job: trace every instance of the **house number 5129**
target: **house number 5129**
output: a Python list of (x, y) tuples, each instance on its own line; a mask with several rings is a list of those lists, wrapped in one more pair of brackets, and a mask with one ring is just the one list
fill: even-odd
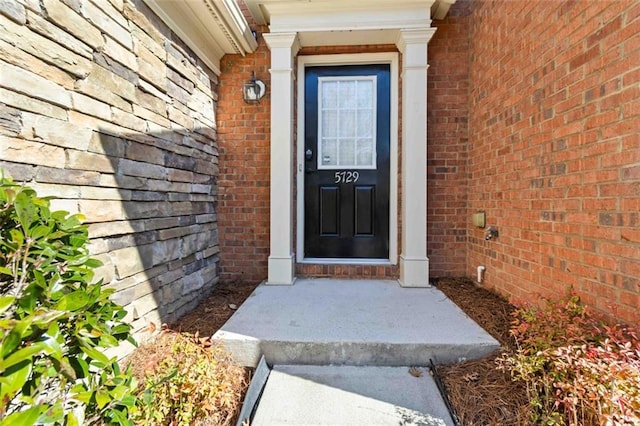
[(343, 183), (342, 184), (356, 183), (359, 178), (359, 171), (336, 171), (334, 175), (335, 179), (334, 183), (337, 184)]

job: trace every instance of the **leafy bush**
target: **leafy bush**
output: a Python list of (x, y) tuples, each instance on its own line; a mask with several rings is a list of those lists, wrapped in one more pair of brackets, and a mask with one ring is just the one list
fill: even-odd
[(616, 424), (640, 424), (640, 342), (634, 330), (617, 325), (610, 327), (590, 314), (575, 295), (562, 303), (548, 302), (545, 309), (521, 309), (517, 311), (511, 332), (517, 343), (515, 353), (506, 353), (498, 360), (500, 368), (509, 370), (514, 379), (525, 382), (530, 399), (532, 420), (537, 424), (561, 425)]
[(120, 370), (115, 358), (106, 357), (104, 350), (126, 340), (131, 341), (130, 326), (122, 321), (126, 313), (124, 309), (109, 300), (111, 290), (102, 289), (101, 282), (91, 283), (94, 276), (93, 269), (101, 263), (90, 257), (86, 248), (88, 237), (87, 227), (81, 224), (82, 215), (50, 210), (50, 198), (38, 197), (33, 189), (18, 185), (0, 173), (0, 425), (64, 424), (71, 425), (98, 423), (130, 424), (129, 415), (135, 409), (134, 382), (130, 372)]
[(212, 345), (210, 339), (201, 339), (197, 336), (175, 332), (165, 329), (153, 344), (141, 346), (133, 355), (130, 361), (135, 367), (136, 374), (144, 385), (140, 392), (141, 411), (135, 420), (136, 424), (147, 425), (191, 425), (198, 424), (231, 425), (238, 412), (241, 398), (247, 386), (246, 375), (244, 369), (235, 365), (220, 345)]

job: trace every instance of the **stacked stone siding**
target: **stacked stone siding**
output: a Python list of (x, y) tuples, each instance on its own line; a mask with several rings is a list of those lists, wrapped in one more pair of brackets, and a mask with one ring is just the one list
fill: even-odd
[(216, 213), (218, 158), (216, 132), (217, 77), (139, 0), (17, 0), (0, 2), (0, 167), (15, 179), (36, 188), (41, 195), (55, 195), (54, 208), (83, 213), (89, 226), (92, 255), (105, 263), (98, 271), (106, 286), (116, 288), (115, 299), (126, 307), (137, 331), (151, 323), (171, 322), (194, 306), (218, 281), (219, 252)]

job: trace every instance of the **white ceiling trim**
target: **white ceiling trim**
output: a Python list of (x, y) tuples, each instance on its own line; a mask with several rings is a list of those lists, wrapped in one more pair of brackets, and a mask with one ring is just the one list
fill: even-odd
[(217, 74), (220, 74), (220, 59), (226, 54), (245, 54), (253, 52), (257, 47), (257, 43), (238, 5), (235, 0), (144, 0), (147, 5), (190, 47), (209, 68)]
[(276, 10), (280, 8), (271, 9), (271, 16), (270, 31), (275, 32), (308, 31), (341, 31), (364, 30), (379, 30), (403, 28), (422, 28), (431, 24), (429, 10), (426, 6), (391, 10), (383, 9), (369, 10), (365, 12), (358, 10), (325, 10), (312, 12), (304, 10)]
[(431, 22), (428, 8), (423, 5), (422, 7), (410, 7), (403, 9), (381, 9), (364, 11), (360, 10), (329, 10), (325, 9), (311, 13), (307, 11), (281, 9), (277, 7), (270, 9), (271, 15), (270, 31), (274, 33), (285, 32), (298, 32), (301, 45), (308, 46), (379, 44), (394, 44), (398, 37), (399, 28), (408, 29), (429, 27)]
[(244, 0), (257, 24), (268, 24), (271, 33), (298, 33), (301, 46), (351, 45), (366, 44), (393, 44), (398, 40), (400, 30), (423, 29), (431, 27), (431, 19), (444, 17), (455, 0), (275, 0)]
[(431, 9), (431, 18), (436, 19), (444, 19), (450, 8), (457, 0), (244, 0), (257, 24), (264, 25), (272, 25), (273, 16), (286, 12), (303, 11), (308, 14), (313, 14), (331, 11), (338, 14), (348, 11), (357, 11), (364, 13), (373, 10), (395, 11), (404, 9), (423, 8)]

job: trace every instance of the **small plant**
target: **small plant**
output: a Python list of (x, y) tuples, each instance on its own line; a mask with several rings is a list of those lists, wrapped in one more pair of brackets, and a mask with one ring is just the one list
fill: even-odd
[(516, 340), (516, 353), (505, 353), (498, 361), (499, 367), (510, 371), (514, 379), (522, 381), (526, 384), (531, 406), (531, 418), (537, 424), (559, 425), (620, 424), (640, 425), (640, 342), (633, 330), (618, 325), (609, 326), (589, 313), (576, 295), (561, 303), (548, 302), (544, 309), (521, 309), (516, 312), (511, 331)]
[(210, 339), (172, 331), (165, 329), (151, 347), (143, 346), (136, 351), (130, 361), (136, 368), (137, 374), (144, 385), (140, 392), (141, 411), (135, 419), (136, 424), (145, 425), (192, 425), (202, 424), (231, 425), (239, 410), (239, 402), (247, 385), (244, 369), (233, 364), (229, 355), (218, 345), (213, 345)]
[(112, 291), (103, 289), (100, 281), (93, 283), (94, 269), (100, 262), (90, 257), (86, 248), (88, 237), (87, 227), (81, 224), (82, 215), (50, 210), (50, 198), (38, 197), (33, 189), (18, 185), (0, 173), (0, 425), (64, 424), (69, 425), (91, 424), (98, 422), (110, 424), (132, 424), (128, 418), (136, 407), (135, 383), (129, 371), (121, 371), (116, 360), (105, 355), (104, 350), (127, 340), (133, 343), (130, 326), (122, 321), (126, 313), (123, 308), (109, 300)]

